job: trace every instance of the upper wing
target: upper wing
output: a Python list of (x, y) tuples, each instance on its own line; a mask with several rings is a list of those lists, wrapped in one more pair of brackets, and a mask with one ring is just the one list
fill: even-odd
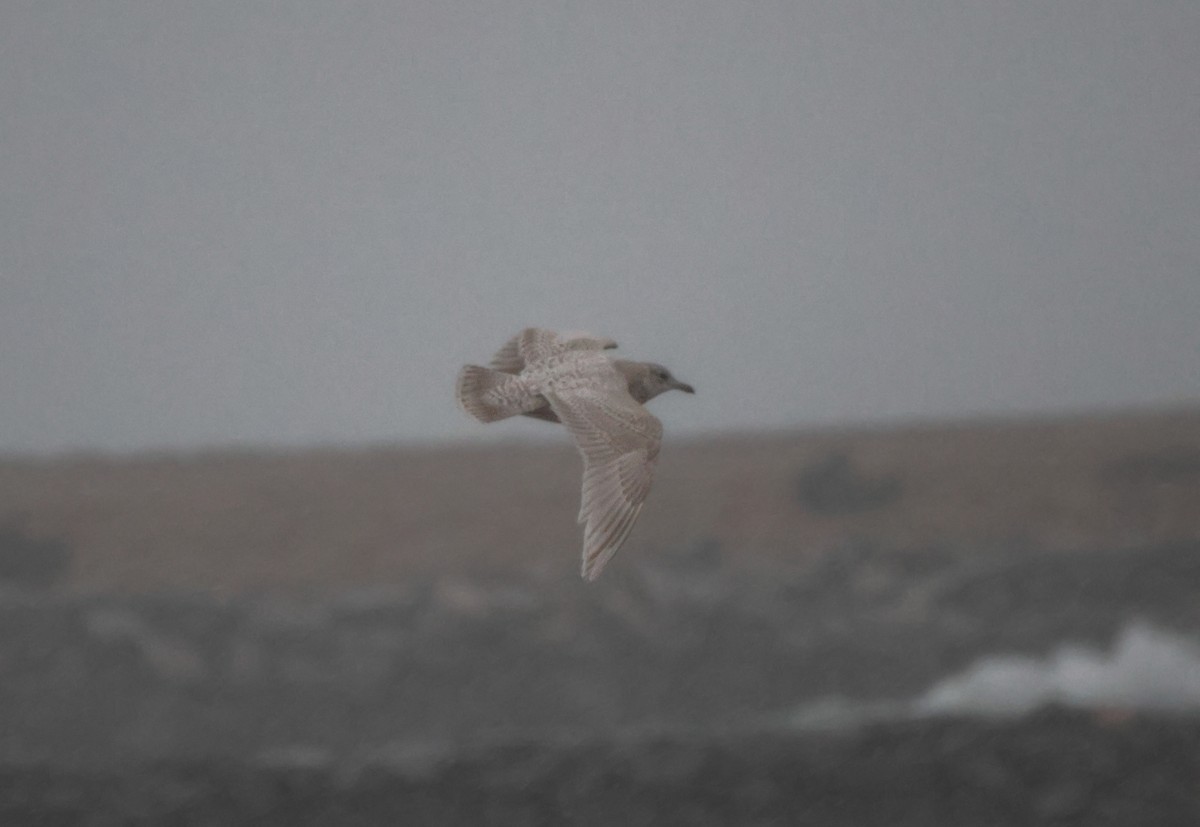
[(595, 579), (626, 539), (648, 495), (662, 436), (662, 424), (629, 395), (622, 377), (609, 366), (585, 386), (546, 393), (552, 408), (572, 434), (584, 459), (582, 498), (579, 522), (585, 524), (582, 572), (587, 579)]
[(490, 365), (494, 370), (514, 374), (520, 373), (524, 369), (527, 360), (521, 345), (522, 340), (529, 340), (531, 348), (543, 356), (548, 354), (559, 348), (576, 349), (606, 349), (618, 347), (616, 342), (611, 339), (581, 332), (574, 332), (559, 335), (547, 330), (532, 328), (527, 328), (509, 340), (493, 356)]
[(507, 341), (494, 355), (490, 363), (490, 367), (495, 370), (512, 374), (518, 374), (525, 367), (525, 361), (518, 349), (519, 334)]

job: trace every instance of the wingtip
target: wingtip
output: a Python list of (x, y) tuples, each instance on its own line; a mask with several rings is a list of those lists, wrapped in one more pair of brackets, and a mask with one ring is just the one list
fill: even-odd
[(585, 552), (584, 558), (582, 563), (581, 574), (584, 579), (590, 582), (595, 581), (600, 575), (612, 554), (603, 553), (607, 550), (600, 550), (589, 553)]
[(585, 562), (581, 568), (581, 577), (588, 582), (594, 582), (598, 579), (605, 567), (607, 561), (601, 562), (594, 560), (589, 563)]
[[(464, 365), (458, 375), (456, 383), (456, 399), (460, 408), (480, 422), (485, 424), (505, 418), (511, 414), (487, 403), (482, 395), (497, 384), (495, 371), (475, 365)], [(509, 374), (498, 374), (505, 377)]]

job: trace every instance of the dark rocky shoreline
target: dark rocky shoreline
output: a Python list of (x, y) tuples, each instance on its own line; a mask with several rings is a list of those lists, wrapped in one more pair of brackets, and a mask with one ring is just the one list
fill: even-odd
[(0, 824), (724, 824), (921, 825), (1200, 824), (1200, 716), (1051, 708), (1018, 718), (930, 717), (796, 730), (788, 711), (826, 697), (887, 703), (912, 698), (984, 655), (1017, 652), (1042, 656), (1064, 641), (1108, 646), (1123, 623), (1135, 618), (1200, 639), (1200, 543), (1147, 548), (1084, 552), (889, 550), (851, 547), (790, 575), (726, 568), (713, 549), (698, 548), (655, 566), (629, 565), (595, 588), (571, 581), (549, 590), (531, 582), (422, 581), (403, 591), (344, 594), (324, 598), (80, 595), (10, 590), (0, 595)]
[(787, 732), (658, 734), (610, 739), (528, 739), (452, 750), (402, 751), (366, 764), (340, 765), (313, 754), (295, 753), (252, 764), (234, 760), (139, 763), (87, 770), (28, 765), (0, 767), (0, 822), (7, 824), (72, 825), (372, 825), (376, 824), (625, 825), (809, 824), (894, 827), (1086, 824), (1188, 826), (1200, 823), (1200, 716), (1186, 719), (1137, 716), (1119, 719), (1051, 708), (1015, 721), (948, 719), (874, 725), (848, 731), (804, 734)]

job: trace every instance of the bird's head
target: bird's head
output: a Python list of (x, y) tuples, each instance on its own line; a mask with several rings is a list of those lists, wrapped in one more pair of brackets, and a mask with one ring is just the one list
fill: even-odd
[(666, 367), (656, 363), (640, 363), (639, 375), (630, 383), (630, 391), (639, 402), (645, 402), (669, 390), (679, 390), (689, 394), (695, 394), (694, 388), (690, 385), (676, 379)]

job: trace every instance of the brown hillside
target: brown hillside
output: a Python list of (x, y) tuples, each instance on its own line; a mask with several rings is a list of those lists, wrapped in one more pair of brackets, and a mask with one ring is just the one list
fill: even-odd
[[(14, 578), (56, 548), (64, 561), (57, 582), (75, 590), (315, 590), (386, 586), (418, 577), (530, 574), (556, 579), (576, 576), (580, 537), (576, 523), (580, 462), (565, 440), (563, 446), (405, 448), (124, 458), (0, 461), (0, 553)], [(1200, 538), (1200, 410), (1181, 412), (1041, 421), (775, 434), (666, 442), (648, 508), (614, 566), (628, 566), (700, 549), (716, 550), (733, 565), (798, 564), (850, 540), (886, 547), (1020, 545), (1063, 550)]]

